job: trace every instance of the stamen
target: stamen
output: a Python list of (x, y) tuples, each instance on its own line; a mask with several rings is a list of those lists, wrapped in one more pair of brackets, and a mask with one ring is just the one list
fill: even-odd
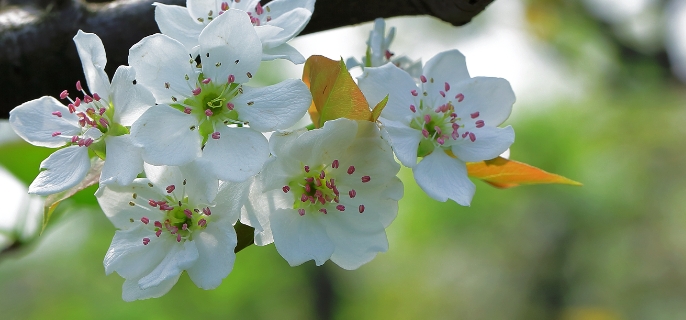
[(93, 142), (94, 140), (92, 138), (88, 138), (84, 140), (84, 146), (89, 147), (90, 147), (90, 146)]
[(206, 207), (202, 209), (202, 211), (206, 216), (210, 216), (212, 214), (210, 208), (208, 207)]
[(186, 216), (190, 219), (192, 219), (192, 211), (188, 209), (184, 209), (184, 211), (183, 211)]
[(70, 112), (70, 113), (74, 113), (76, 111), (76, 107), (75, 105), (70, 103), (68, 106), (68, 108)]
[(227, 2), (222, 2), (221, 5), (221, 10), (223, 11), (227, 11), (229, 8), (229, 6)]
[(208, 109), (205, 110), (205, 115), (209, 117), (213, 115), (213, 114), (212, 110)]
[(78, 91), (82, 91), (83, 90), (81, 85), (80, 80), (76, 82), (76, 88)]
[(345, 211), (345, 207), (344, 205), (340, 205), (340, 204), (336, 206), (336, 209), (342, 212)]
[(470, 132), (469, 135), (470, 140), (473, 142), (476, 140), (476, 137), (474, 133)]
[(144, 245), (148, 245), (150, 241), (150, 239), (146, 237), (142, 239), (142, 241)]
[(52, 133), (52, 137), (55, 137), (61, 135), (61, 132), (57, 131)]
[(264, 12), (264, 10), (260, 3), (258, 3), (255, 8), (255, 12), (259, 15), (263, 14)]
[(363, 205), (359, 205), (359, 213), (363, 213), (365, 209), (365, 206)]
[(425, 129), (422, 129), (422, 135), (426, 138), (430, 137), (429, 136), (429, 133), (427, 129), (423, 128)]
[(436, 140), (436, 142), (440, 144), (441, 145), (443, 145), (445, 142), (443, 137), (438, 137)]
[(80, 98), (77, 97), (74, 101), (74, 105), (75, 107), (79, 107), (81, 103), (81, 102)]
[(202, 218), (204, 219), (200, 219), (198, 222), (198, 226), (203, 227), (205, 227), (207, 222), (206, 219)]
[(425, 114), (423, 118), (425, 122), (425, 123), (429, 123), (431, 121), (431, 117), (427, 114)]
[(306, 184), (304, 188), (306, 193), (310, 193), (311, 192), (311, 188), (309, 184)]
[(148, 204), (152, 207), (157, 207), (157, 205), (158, 205), (156, 201), (152, 199), (151, 198), (148, 202)]
[(352, 188), (349, 192), (349, 197), (351, 198), (355, 198), (356, 195), (356, 191), (353, 189)]
[(234, 110), (234, 104), (230, 102), (228, 102), (227, 105), (228, 110)]
[(216, 140), (218, 140), (220, 137), (220, 132), (215, 132), (213, 133), (212, 133), (211, 137)]
[(207, 79), (203, 79), (202, 82), (203, 84), (207, 84), (210, 83), (211, 79), (212, 78), (205, 78)]
[(282, 189), (284, 193), (288, 193), (290, 191), (290, 187), (288, 186), (284, 186)]
[(93, 98), (86, 94), (84, 96), (84, 102), (87, 103), (91, 103), (93, 100)]
[(200, 87), (196, 87), (198, 88), (192, 90), (192, 94), (195, 96), (199, 95), (200, 94), (202, 89)]
[(106, 108), (100, 108), (98, 112), (101, 117), (106, 111)]
[(55, 111), (50, 114), (57, 116), (58, 117), (62, 117), (62, 113), (59, 111)]
[(370, 176), (363, 176), (361, 179), (362, 182), (365, 183), (370, 181), (371, 180)]
[(172, 184), (172, 185), (167, 186), (166, 188), (166, 192), (168, 193), (172, 193), (175, 189), (175, 185)]
[(230, 84), (235, 82), (235, 76), (232, 74), (228, 76), (228, 83)]
[(307, 194), (303, 193), (301, 196), (301, 202), (306, 202), (308, 201), (308, 197)]
[(322, 170), (320, 173), (319, 177), (320, 179), (324, 179), (325, 177), (326, 176), (324, 171)]
[(298, 212), (300, 216), (304, 216), (305, 214), (305, 209), (300, 208), (299, 210), (298, 208)]
[(97, 93), (93, 93), (93, 99), (96, 101), (100, 101), (101, 99), (101, 98)]
[(109, 122), (104, 118), (100, 118), (99, 121), (99, 122), (103, 127), (107, 127), (109, 126)]
[(354, 166), (350, 166), (347, 171), (348, 174), (353, 174), (355, 172), (355, 168)]
[(441, 135), (442, 132), (440, 127), (436, 126), (435, 125), (434, 129), (437, 135)]
[(475, 124), (476, 124), (476, 128), (480, 128), (484, 126), (485, 124), (486, 123), (482, 120), (477, 120)]
[(445, 82), (444, 84), (444, 88), (446, 92), (450, 90), (450, 86), (448, 82)]
[(410, 110), (414, 113), (416, 113), (416, 107), (414, 105), (410, 105)]
[(458, 102), (462, 102), (464, 100), (464, 96), (461, 92), (460, 94), (457, 94), (455, 98), (456, 98)]
[(413, 96), (418, 96), (418, 94), (417, 90), (412, 90), (411, 93)]
[(60, 94), (60, 99), (64, 99), (68, 97), (69, 93), (68, 94), (68, 90), (63, 90)]
[(191, 114), (192, 110), (192, 109), (188, 107), (184, 107), (184, 111), (183, 112), (187, 114)]
[(470, 115), (472, 119), (474, 119), (478, 117), (479, 117), (480, 113), (478, 111), (476, 112), (475, 112), (471, 114)]
[(149, 222), (149, 218), (148, 218), (144, 216), (145, 217), (143, 217), (140, 219), (142, 223), (147, 225)]
[(179, 234), (177, 234), (176, 238), (177, 242), (179, 242), (180, 244), (181, 240), (181, 235)]
[(439, 91), (439, 93), (442, 97), (446, 97), (446, 95), (444, 91)]
[(422, 83), (426, 83), (427, 82), (427, 78), (423, 75), (422, 76), (421, 74), (420, 79)]
[(304, 166), (304, 168), (305, 172), (309, 173), (310, 169), (309, 166)]
[(155, 235), (158, 237), (160, 237), (160, 236), (162, 232), (162, 230), (160, 229), (156, 231)]
[(327, 214), (327, 210), (324, 208), (322, 208), (317, 211), (324, 213), (322, 214)]
[[(333, 160), (332, 164), (332, 168), (337, 169), (339, 166), (339, 160), (335, 159), (337, 160)], [(322, 178), (323, 180), (323, 177)]]

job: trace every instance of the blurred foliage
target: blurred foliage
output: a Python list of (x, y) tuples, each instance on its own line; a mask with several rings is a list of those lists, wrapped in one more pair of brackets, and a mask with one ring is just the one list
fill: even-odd
[[(127, 303), (120, 299), (122, 279), (116, 275), (105, 276), (102, 260), (115, 230), (97, 207), (91, 189), (83, 191), (63, 206), (64, 214), (53, 222), (34, 249), (0, 259), (0, 308), (5, 319), (84, 318), (120, 319), (125, 318), (167, 319), (171, 318), (308, 319), (327, 318), (354, 319), (677, 319), (686, 318), (686, 202), (686, 143), (686, 88), (673, 80), (663, 62), (621, 41), (577, 1), (530, 1), (526, 4), (531, 33), (555, 47), (573, 69), (584, 75), (584, 88), (575, 100), (526, 109), (516, 104), (517, 122), (510, 121), (518, 134), (510, 157), (584, 183), (583, 188), (557, 185), (530, 186), (499, 190), (477, 181), (477, 192), (470, 208), (430, 200), (411, 179), (411, 170), (401, 170), (406, 196), (401, 200), (399, 216), (388, 229), (390, 250), (356, 271), (344, 271), (329, 262), (317, 269), (312, 262), (292, 269), (278, 254), (273, 245), (262, 247), (250, 246), (238, 254), (234, 270), (216, 291), (198, 290), (186, 276), (163, 298)], [(40, 162), (53, 150), (16, 143), (0, 147), (0, 163), (28, 184), (35, 177)], [(638, 56), (626, 56), (626, 48), (636, 49)]]

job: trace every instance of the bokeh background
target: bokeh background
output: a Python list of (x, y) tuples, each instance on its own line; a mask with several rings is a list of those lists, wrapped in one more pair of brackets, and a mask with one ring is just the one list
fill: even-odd
[[(401, 170), (406, 195), (400, 202), (399, 215), (387, 230), (390, 249), (356, 271), (344, 271), (331, 262), (317, 268), (312, 261), (293, 269), (279, 256), (273, 245), (247, 248), (238, 254), (235, 268), (219, 288), (210, 291), (198, 290), (186, 276), (163, 298), (128, 303), (121, 301), (122, 278), (115, 274), (105, 277), (102, 260), (114, 233), (114, 228), (99, 210), (91, 187), (62, 204), (41, 237), (34, 236), (40, 220), (40, 199), (25, 196), (25, 188), (37, 174), (40, 162), (53, 150), (31, 146), (15, 138), (4, 122), (0, 128), (0, 213), (0, 246), (14, 246), (0, 255), (0, 319), (111, 319), (134, 318), (159, 319), (193, 318), (282, 319), (686, 319), (686, 165), (686, 0), (497, 0), (470, 24), (457, 28), (430, 18), (399, 18), (386, 20), (398, 30), (391, 51), (425, 61), (442, 50), (457, 49), (465, 53), (471, 76), (499, 76), (511, 81), (518, 100), (507, 123), (515, 127), (516, 141), (511, 150), (511, 157), (584, 183), (583, 187), (545, 185), (499, 190), (477, 181), (477, 192), (470, 208), (429, 199), (414, 183), (410, 170)], [(364, 55), (370, 23), (296, 38), (292, 43), (306, 56), (319, 54), (334, 58)], [(268, 84), (299, 76), (303, 67), (284, 62), (264, 63), (254, 82)]]

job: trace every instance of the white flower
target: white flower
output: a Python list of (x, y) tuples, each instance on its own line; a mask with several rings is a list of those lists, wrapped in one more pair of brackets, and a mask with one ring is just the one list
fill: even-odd
[(139, 150), (131, 144), (126, 126), (130, 126), (137, 118), (155, 102), (153, 97), (144, 87), (135, 85), (136, 74), (132, 68), (121, 66), (116, 71), (111, 84), (105, 71), (106, 57), (102, 42), (95, 34), (85, 33), (80, 30), (74, 38), (84, 71), (90, 94), (83, 89), (79, 81), (75, 84), (83, 98), (72, 99), (66, 89), (60, 95), (60, 99), (68, 99), (69, 103), (67, 107), (54, 98), (47, 96), (26, 102), (10, 111), (10, 124), (20, 137), (34, 145), (55, 148), (60, 148), (40, 164), (42, 170), (29, 187), (29, 193), (45, 195), (61, 192), (78, 184), (86, 175), (90, 167), (88, 149), (92, 150), (100, 157), (107, 156), (100, 179), (101, 183), (115, 181), (122, 184), (130, 183), (143, 168)]
[(238, 241), (232, 225), (237, 221), (249, 188), (247, 183), (236, 184), (209, 179), (196, 167), (187, 168), (146, 166), (145, 171), (149, 178), (136, 180), (128, 186), (111, 185), (101, 186), (96, 195), (104, 213), (118, 229), (104, 260), (106, 274), (116, 272), (125, 279), (122, 297), (128, 301), (162, 296), (171, 289), (185, 269), (195, 285), (205, 290), (216, 288), (231, 271), (235, 260), (234, 249)]
[[(407, 167), (412, 167), (415, 179), (421, 188), (431, 197), (440, 201), (451, 199), (462, 205), (469, 205), (476, 187), (468, 178), (465, 163), (492, 159), (507, 150), (514, 141), (514, 131), (510, 126), (498, 128), (510, 115), (515, 96), (508, 82), (500, 78), (481, 77), (469, 78), (464, 56), (456, 50), (441, 52), (426, 63), (419, 87), (409, 75), (391, 64), (376, 68), (366, 68), (359, 82), (361, 90), (370, 102), (375, 103), (389, 95), (389, 100), (379, 119), (384, 126), (389, 140), (398, 159)], [(424, 158), (417, 164), (417, 157)]]
[(257, 70), (260, 63), (261, 44), (255, 30), (244, 12), (231, 9), (216, 18), (199, 35), (199, 50), (202, 67), (198, 67), (181, 43), (169, 37), (159, 34), (147, 37), (130, 49), (129, 62), (139, 74), (139, 83), (149, 88), (160, 105), (149, 109), (130, 129), (135, 143), (143, 148), (143, 160), (154, 165), (183, 165), (199, 158), (220, 180), (243, 181), (257, 173), (269, 156), (268, 142), (261, 132), (287, 128), (301, 119), (311, 103), (311, 96), (307, 87), (301, 80), (291, 79), (272, 86), (257, 88), (243, 86)]
[(385, 21), (381, 17), (374, 20), (374, 28), (370, 33), (367, 43), (367, 52), (361, 63), (354, 58), (349, 58), (346, 63), (348, 69), (359, 66), (363, 69), (366, 67), (379, 67), (389, 62), (404, 70), (417, 79), (421, 74), (421, 60), (413, 61), (404, 55), (397, 56), (389, 50), (390, 45), (394, 38), (395, 34), (395, 27), (391, 27), (387, 35), (385, 35)]
[(285, 43), (300, 33), (308, 22), (314, 9), (315, 0), (275, 0), (262, 7), (258, 0), (227, 1), (207, 0), (187, 0), (187, 8), (178, 6), (155, 3), (155, 19), (162, 33), (175, 39), (183, 44), (189, 52), (194, 53), (201, 31), (229, 9), (238, 9), (248, 14), (250, 22), (254, 25), (262, 44), (262, 60), (271, 60), (280, 58), (287, 59), (297, 64), (304, 63), (305, 59), (296, 49)]
[(355, 121), (344, 118), (326, 122), (322, 128), (304, 132), (276, 133), (269, 139), (274, 159), (266, 164), (257, 181), (262, 185), (256, 185), (251, 194), (251, 211), (240, 221), (255, 226), (257, 221), (263, 231), (255, 238), (257, 245), (264, 245), (273, 241), (279, 253), (293, 266), (312, 260), (319, 266), (329, 259), (345, 269), (354, 269), (372, 260), (377, 252), (385, 252), (388, 247), (385, 230), (397, 214), (397, 202), (403, 195), (403, 185), (396, 175), (400, 167), (394, 160), (392, 152), (386, 141), (381, 139), (378, 127), (374, 123), (366, 121)]

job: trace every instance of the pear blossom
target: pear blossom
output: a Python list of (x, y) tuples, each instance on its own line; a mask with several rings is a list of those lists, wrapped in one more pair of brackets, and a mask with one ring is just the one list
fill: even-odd
[(131, 134), (136, 145), (143, 148), (142, 156), (145, 162), (155, 165), (179, 166), (197, 160), (204, 164), (218, 179), (232, 181), (243, 181), (258, 172), (269, 156), (268, 142), (261, 132), (288, 128), (302, 118), (311, 103), (311, 95), (306, 85), (300, 79), (290, 79), (268, 87), (256, 88), (242, 85), (258, 70), (262, 50), (259, 38), (247, 15), (242, 11), (230, 9), (217, 17), (203, 29), (199, 37), (200, 66), (186, 51), (182, 43), (162, 34), (158, 34), (147, 37), (130, 49), (129, 62), (139, 75), (137, 81), (151, 90), (159, 105), (149, 109), (132, 125)]
[(111, 83), (104, 69), (107, 61), (103, 44), (97, 35), (83, 32), (79, 30), (74, 39), (82, 64), (90, 93), (84, 89), (80, 81), (75, 82), (78, 97), (72, 98), (68, 90), (62, 92), (59, 97), (67, 102), (66, 106), (53, 97), (45, 96), (22, 104), (10, 112), (10, 124), (20, 137), (33, 145), (54, 148), (60, 148), (41, 163), (41, 171), (29, 187), (29, 192), (41, 195), (53, 194), (69, 189), (83, 180), (91, 166), (89, 150), (103, 159), (107, 156), (100, 178), (102, 184), (115, 181), (123, 184), (130, 183), (143, 168), (139, 149), (131, 144), (127, 128), (146, 110), (155, 103), (154, 96), (144, 88), (136, 84), (136, 73), (131, 67), (121, 66), (117, 69)]
[(104, 260), (106, 274), (116, 272), (125, 279), (122, 296), (125, 301), (160, 297), (170, 290), (185, 270), (196, 285), (205, 290), (216, 288), (231, 271), (235, 260), (234, 249), (238, 241), (233, 226), (238, 219), (249, 189), (249, 183), (220, 182), (207, 178), (198, 168), (158, 167), (146, 165), (145, 171), (148, 178), (138, 178), (127, 187), (114, 184), (101, 186), (96, 195), (102, 210), (117, 229)]
[(296, 49), (286, 43), (300, 33), (309, 21), (314, 9), (315, 0), (273, 0), (263, 7), (258, 0), (229, 0), (225, 1), (211, 0), (188, 0), (185, 7), (155, 3), (155, 19), (162, 33), (175, 39), (183, 44), (190, 53), (195, 53), (195, 49), (199, 44), (198, 40), (202, 30), (212, 23), (220, 15), (231, 9), (240, 10), (247, 14), (259, 37), (262, 45), (262, 60), (286, 59), (298, 64), (304, 63), (305, 59)]
[(397, 201), (403, 196), (403, 185), (396, 175), (399, 169), (388, 143), (381, 138), (379, 129), (376, 124), (368, 121), (356, 121), (342, 118), (326, 122), (322, 128), (306, 131), (274, 133), (270, 139), (270, 147), (274, 156), (257, 178), (251, 194), (250, 207), (246, 206), (249, 212), (240, 219), (244, 223), (256, 226), (256, 244), (263, 245), (274, 242), (278, 252), (294, 267), (312, 259), (319, 266), (329, 259), (345, 269), (355, 269), (372, 260), (378, 252), (386, 252), (388, 245), (385, 230), (396, 216), (398, 208)]
[(405, 55), (397, 56), (388, 49), (395, 36), (396, 27), (391, 27), (387, 35), (385, 32), (385, 22), (383, 18), (377, 18), (374, 22), (374, 27), (369, 36), (367, 43), (367, 51), (361, 62), (354, 58), (349, 58), (346, 62), (347, 68), (351, 69), (358, 66), (363, 69), (366, 67), (379, 67), (390, 62), (409, 73), (413, 77), (418, 79), (421, 74), (421, 60), (413, 61)]
[(420, 187), (431, 197), (442, 202), (451, 199), (462, 205), (469, 205), (475, 191), (475, 185), (468, 179), (465, 162), (475, 162), (494, 158), (507, 150), (514, 141), (513, 127), (498, 128), (510, 115), (515, 96), (508, 82), (502, 78), (480, 77), (471, 78), (467, 70), (464, 56), (457, 49), (440, 53), (426, 63), (418, 86), (408, 74), (391, 64), (376, 68), (366, 68), (359, 80), (361, 90), (370, 102), (375, 103), (389, 96), (387, 104), (379, 119), (385, 129), (385, 135), (402, 165), (413, 168), (414, 177)]

